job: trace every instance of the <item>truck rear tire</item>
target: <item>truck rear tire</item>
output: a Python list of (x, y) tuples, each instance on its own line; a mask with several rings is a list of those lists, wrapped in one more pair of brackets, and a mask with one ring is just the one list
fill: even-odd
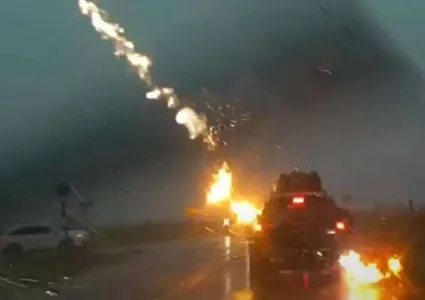
[(259, 292), (267, 288), (267, 283), (269, 282), (268, 277), (270, 277), (269, 266), (268, 262), (265, 258), (261, 256), (261, 254), (256, 251), (255, 247), (250, 247), (250, 254), (249, 252), (250, 258), (250, 281), (252, 288), (254, 292)]
[(67, 252), (72, 251), (75, 247), (73, 240), (69, 238), (65, 238), (61, 240), (58, 245), (58, 249), (61, 251)]

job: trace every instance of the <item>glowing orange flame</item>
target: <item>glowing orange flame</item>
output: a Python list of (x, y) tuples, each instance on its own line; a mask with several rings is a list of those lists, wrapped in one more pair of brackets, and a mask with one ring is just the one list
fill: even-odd
[(389, 269), (394, 275), (399, 276), (402, 270), (402, 266), (399, 258), (395, 257), (393, 257), (388, 260), (388, 267)]
[(232, 212), (236, 215), (237, 220), (235, 220), (239, 223), (246, 224), (254, 224), (257, 219), (257, 217), (260, 212), (252, 203), (248, 202), (244, 202), (232, 201), (231, 204), (231, 208)]
[(262, 227), (261, 224), (257, 223), (255, 224), (253, 230), (254, 228), (254, 231), (258, 232), (262, 231)]
[(231, 194), (232, 190), (232, 175), (228, 166), (225, 161), (222, 166), (217, 173), (213, 175), (213, 183), (207, 195), (207, 204), (213, 204), (225, 201), (230, 201)]
[(245, 224), (250, 224), (254, 225), (258, 215), (260, 212), (251, 202), (247, 201), (237, 201), (233, 199), (232, 192), (232, 186), (233, 182), (232, 178), (232, 174), (228, 165), (225, 161), (222, 166), (217, 173), (213, 175), (213, 181), (206, 198), (207, 205), (213, 205), (227, 202), (230, 210), (227, 212), (236, 216), (235, 222)]
[(352, 250), (347, 253), (348, 254), (341, 255), (339, 262), (345, 272), (346, 282), (351, 286), (358, 286), (376, 283), (384, 279), (388, 278), (392, 276), (398, 276), (402, 269), (402, 267), (399, 258), (391, 257), (388, 261), (388, 270), (384, 271), (379, 269), (376, 263), (364, 263), (361, 259), (360, 254)]

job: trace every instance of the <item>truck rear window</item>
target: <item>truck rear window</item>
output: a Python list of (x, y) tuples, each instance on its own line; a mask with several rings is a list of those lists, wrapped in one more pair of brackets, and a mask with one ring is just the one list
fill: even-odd
[(306, 209), (320, 209), (320, 207), (328, 205), (335, 206), (332, 200), (325, 197), (313, 195), (308, 195), (300, 196), (292, 195), (288, 196), (284, 195), (277, 195), (270, 197), (265, 206), (265, 211), (269, 210), (274, 211), (286, 210), (290, 207), (294, 200), (294, 198), (303, 198), (303, 207)]

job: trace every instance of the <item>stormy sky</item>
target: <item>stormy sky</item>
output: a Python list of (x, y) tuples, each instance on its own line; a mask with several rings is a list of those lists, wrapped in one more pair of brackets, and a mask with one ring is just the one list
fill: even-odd
[[(146, 101), (144, 86), (126, 64), (113, 56), (111, 44), (100, 39), (92, 30), (88, 20), (80, 16), (75, 1), (33, 1), (15, 0), (0, 4), (0, 30), (2, 37), (0, 52), (0, 205), (3, 211), (35, 211), (51, 204), (55, 184), (65, 179), (70, 180), (88, 197), (92, 198), (110, 219), (169, 218), (180, 215), (186, 205), (199, 205), (213, 161), (228, 160), (235, 171), (239, 188), (251, 194), (262, 195), (278, 173), (295, 167), (319, 170), (326, 186), (337, 198), (346, 193), (362, 204), (378, 201), (402, 201), (410, 197), (421, 201), (425, 164), (421, 155), (425, 149), (423, 111), (423, 73), (425, 62), (421, 57), (425, 50), (420, 14), (422, 2), (411, 0), (396, 5), (380, 0), (370, 1), (365, 7), (361, 2), (325, 0), (321, 1), (192, 1), (151, 0), (147, 1), (122, 1), (102, 0), (98, 2), (124, 27), (136, 46), (154, 59), (153, 75), (159, 83), (175, 87), (183, 101), (206, 113), (213, 123), (217, 116), (205, 106), (206, 100), (217, 106), (230, 104), (233, 108), (227, 110), (228, 118), (218, 120), (225, 124), (247, 112), (253, 115), (248, 122), (238, 122), (235, 130), (222, 134), (229, 146), (209, 154), (199, 141), (190, 141), (185, 130), (174, 123), (174, 115), (160, 103)], [(331, 76), (320, 69), (331, 70)]]

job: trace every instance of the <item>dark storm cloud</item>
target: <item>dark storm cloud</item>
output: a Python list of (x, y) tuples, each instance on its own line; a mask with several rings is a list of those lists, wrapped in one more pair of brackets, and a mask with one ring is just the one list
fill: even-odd
[[(376, 181), (383, 190), (385, 183), (381, 174), (383, 169), (398, 196), (421, 193), (416, 183), (421, 173), (414, 165), (419, 163), (422, 145), (422, 82), (416, 67), (423, 67), (411, 46), (415, 33), (406, 28), (388, 26), (392, 10), (381, 11), (378, 0), (363, 8), (355, 2), (329, 1), (322, 2), (298, 1), (260, 3), (256, 1), (188, 1), (184, 2), (156, 1), (135, 2), (101, 1), (102, 5), (126, 28), (131, 39), (154, 58), (154, 75), (161, 83), (174, 85), (184, 101), (196, 104), (199, 109), (206, 110), (200, 90), (204, 86), (226, 100), (242, 99), (243, 109), (253, 113), (252, 121), (239, 125), (235, 133), (225, 134), (230, 146), (217, 152), (217, 157), (226, 157), (235, 163), (244, 182), (261, 173), (265, 187), (281, 170), (295, 165), (317, 169), (324, 174), (331, 188), (338, 193), (355, 191), (361, 198), (377, 198)], [(184, 129), (174, 124), (173, 114), (158, 103), (145, 103), (143, 86), (124, 63), (113, 58), (111, 45), (101, 40), (92, 30), (88, 21), (80, 16), (73, 1), (57, 2), (40, 2), (15, 1), (2, 4), (0, 10), (0, 32), (5, 38), (0, 49), (0, 140), (2, 144), (0, 151), (1, 174), (8, 184), (3, 199), (12, 199), (11, 191), (24, 190), (41, 195), (46, 194), (59, 179), (70, 178), (87, 186), (100, 182), (123, 181), (115, 195), (140, 195), (135, 192), (126, 193), (125, 182), (135, 182), (130, 189), (138, 189), (137, 180), (148, 175), (169, 183), (174, 177), (174, 190), (161, 189), (162, 193), (176, 194), (179, 186), (189, 191), (200, 172), (199, 161), (213, 161), (214, 155), (201, 156), (201, 143), (188, 141)], [(185, 161), (194, 170), (184, 184), (185, 176), (179, 176), (179, 170), (185, 169)], [(319, 68), (330, 69), (332, 76), (325, 75)], [(400, 38), (402, 28), (411, 34)], [(109, 205), (113, 206), (115, 200), (111, 195)], [(152, 190), (150, 198), (159, 197)], [(152, 215), (159, 212), (150, 208)]]

